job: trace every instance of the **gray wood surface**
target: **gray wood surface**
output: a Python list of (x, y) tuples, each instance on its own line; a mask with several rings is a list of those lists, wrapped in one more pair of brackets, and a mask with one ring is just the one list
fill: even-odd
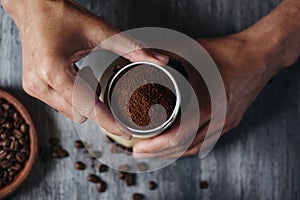
[[(0, 87), (10, 92), (19, 98), (28, 108), (37, 127), (41, 147), (45, 146), (49, 137), (54, 135), (60, 137), (63, 146), (72, 154), (69, 158), (61, 160), (55, 160), (45, 163), (39, 157), (33, 170), (28, 179), (10, 199), (31, 200), (47, 199), (51, 200), (70, 199), (130, 199), (133, 192), (140, 192), (145, 194), (148, 199), (290, 199), (300, 199), (300, 133), (300, 92), (299, 65), (281, 72), (273, 80), (265, 89), (248, 111), (239, 127), (220, 139), (213, 151), (204, 159), (200, 161), (197, 157), (183, 158), (170, 166), (155, 172), (138, 175), (137, 186), (127, 188), (124, 183), (118, 180), (116, 171), (111, 170), (101, 176), (108, 182), (108, 191), (100, 195), (94, 186), (86, 182), (87, 173), (95, 171), (90, 165), (85, 172), (79, 172), (74, 169), (73, 164), (76, 160), (88, 160), (83, 153), (76, 150), (73, 146), (73, 141), (78, 138), (72, 123), (41, 102), (26, 95), (21, 87), (22, 72), (21, 63), (21, 49), (18, 31), (12, 21), (1, 7), (0, 17)], [(84, 6), (103, 17), (122, 30), (146, 26), (157, 26), (171, 28), (195, 37), (202, 36), (210, 37), (215, 36), (220, 36), (236, 32), (252, 24), (268, 13), (278, 4), (280, 0), (153, 0), (126, 1), (116, 0), (79, 0)], [(158, 182), (159, 188), (153, 191), (147, 190), (147, 183), (150, 179)], [(209, 188), (201, 191), (198, 186), (199, 180), (208, 180)], [(95, 161), (95, 166), (100, 165)]]

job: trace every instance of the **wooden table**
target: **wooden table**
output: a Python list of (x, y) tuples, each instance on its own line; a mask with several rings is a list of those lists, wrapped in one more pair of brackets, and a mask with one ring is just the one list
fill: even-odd
[[(108, 182), (108, 191), (102, 194), (98, 193), (94, 185), (87, 183), (86, 177), (89, 172), (95, 172), (99, 164), (95, 162), (95, 167), (88, 166), (87, 170), (83, 172), (76, 171), (73, 166), (76, 160), (88, 161), (83, 152), (78, 152), (73, 146), (73, 141), (79, 137), (75, 132), (73, 123), (66, 119), (49, 107), (37, 100), (26, 95), (22, 89), (21, 47), (17, 28), (1, 7), (0, 12), (0, 87), (10, 92), (20, 99), (28, 108), (37, 127), (41, 148), (49, 143), (47, 141), (50, 136), (58, 136), (61, 140), (62, 145), (70, 152), (71, 157), (61, 160), (52, 160), (45, 163), (39, 158), (29, 178), (10, 199), (34, 200), (47, 199), (51, 200), (82, 199), (130, 199), (133, 192), (142, 192), (149, 199), (260, 199), (300, 199), (300, 133), (300, 77), (299, 65), (280, 72), (264, 90), (248, 111), (239, 127), (220, 139), (213, 151), (203, 161), (196, 157), (184, 158), (161, 170), (150, 173), (137, 175), (137, 186), (127, 187), (117, 177), (117, 171), (111, 170), (101, 176)], [(241, 1), (233, 0), (142, 0), (138, 1), (130, 0), (125, 1), (117, 0), (79, 0), (85, 7), (100, 15), (122, 30), (146, 26), (155, 26), (171, 28), (182, 32), (194, 37), (205, 36), (221, 36), (239, 31), (252, 24), (272, 10), (275, 6), (279, 4), (280, 0), (245, 0)], [(146, 187), (149, 180), (156, 180), (160, 186), (157, 190), (151, 191)], [(198, 185), (200, 180), (207, 180), (209, 185), (208, 189), (201, 190)]]

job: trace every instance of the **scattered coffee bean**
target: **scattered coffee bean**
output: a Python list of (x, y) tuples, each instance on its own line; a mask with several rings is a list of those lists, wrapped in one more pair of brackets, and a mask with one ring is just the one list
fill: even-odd
[(92, 183), (99, 183), (101, 181), (100, 177), (94, 174), (89, 174), (88, 177), (88, 181)]
[(102, 181), (101, 180), (98, 184), (97, 182), (96, 188), (97, 186), (97, 191), (101, 193), (106, 191), (107, 187), (107, 186), (106, 182)]
[(78, 170), (82, 170), (86, 169), (86, 166), (83, 162), (77, 161), (74, 166), (76, 166), (74, 167)]
[(99, 167), (99, 172), (101, 173), (109, 171), (108, 170), (108, 166), (104, 164), (101, 164)]
[(145, 196), (143, 194), (139, 193), (135, 193), (132, 195), (132, 199), (135, 200), (141, 200), (145, 199)]
[(59, 153), (59, 157), (62, 158), (68, 157), (69, 155), (68, 151), (64, 150), (66, 149), (61, 149), (57, 152)]
[(16, 110), (13, 105), (9, 104), (4, 98), (0, 98), (0, 190), (10, 184), (22, 169), (29, 156), (30, 152), (29, 127), (24, 121), (22, 117)]
[(127, 172), (121, 171), (119, 171), (118, 177), (120, 178), (118, 179), (124, 180), (126, 176)]
[(69, 156), (69, 152), (61, 146), (58, 139), (57, 138), (55, 139), (53, 138), (49, 140), (50, 146), (50, 154), (52, 158), (56, 158), (60, 159), (65, 158)]
[(136, 180), (135, 174), (129, 173), (127, 173), (125, 177), (125, 181), (127, 186), (131, 186), (135, 185), (135, 180), (136, 182), (135, 178)]
[(157, 183), (153, 181), (149, 181), (148, 184), (148, 188), (151, 190), (153, 190), (157, 188)]
[(74, 146), (78, 149), (81, 149), (85, 147), (82, 141), (81, 140), (77, 140), (74, 142)]
[(141, 172), (143, 171), (147, 171), (148, 169), (148, 165), (147, 164), (143, 162), (140, 162), (136, 164), (136, 169)]
[(205, 181), (200, 181), (199, 186), (201, 189), (207, 189), (208, 187), (208, 182), (204, 180)]

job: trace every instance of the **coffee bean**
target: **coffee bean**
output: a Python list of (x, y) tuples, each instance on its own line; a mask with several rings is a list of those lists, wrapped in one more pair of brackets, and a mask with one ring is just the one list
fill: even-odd
[(8, 160), (3, 160), (5, 161), (0, 162), (0, 167), (4, 168), (2, 169), (7, 169), (11, 167), (12, 166), (12, 162)]
[(1, 107), (4, 108), (5, 111), (8, 111), (10, 107), (11, 106), (7, 103), (3, 103)]
[(121, 171), (120, 170), (118, 176), (120, 180), (121, 178), (121, 180), (125, 179), (127, 172)]
[(86, 165), (82, 162), (78, 161), (75, 163), (75, 168), (78, 170), (82, 170), (86, 169)]
[(3, 124), (2, 127), (6, 129), (11, 129), (12, 128), (12, 124), (9, 122), (7, 122)]
[(8, 139), (9, 134), (7, 133), (2, 133), (0, 136), (2, 140)]
[(129, 173), (127, 173), (125, 177), (125, 181), (127, 186), (131, 186), (135, 185), (135, 174)]
[(81, 149), (85, 147), (82, 141), (81, 140), (77, 140), (74, 142), (74, 146), (78, 149)]
[(20, 126), (23, 122), (24, 121), (20, 118), (18, 119), (17, 119), (13, 122), (13, 126), (16, 128), (19, 128)]
[(15, 154), (17, 155), (15, 156), (17, 161), (20, 163), (24, 163), (25, 159), (26, 161), (26, 156), (22, 153), (19, 152)]
[(153, 181), (149, 181), (148, 184), (148, 188), (151, 190), (153, 190), (157, 188), (157, 183)]
[(7, 151), (3, 150), (1, 150), (0, 153), (0, 161), (6, 158), (7, 154)]
[(136, 164), (136, 169), (139, 171), (147, 171), (148, 169), (148, 165), (147, 164), (143, 162), (140, 162)]
[(100, 177), (96, 176), (98, 175), (93, 174), (89, 174), (88, 177), (88, 181), (92, 183), (99, 183), (101, 181)]
[(64, 149), (60, 149), (60, 151), (58, 151), (59, 156), (60, 158), (64, 158), (69, 156), (69, 152), (68, 151)]
[(13, 132), (14, 137), (18, 139), (22, 139), (23, 138), (23, 134), (18, 130), (16, 128)]
[(132, 199), (135, 200), (142, 200), (146, 197), (142, 194), (140, 193), (135, 193), (132, 195)]
[(27, 144), (27, 140), (23, 139), (19, 139), (19, 143), (23, 146), (25, 146)]
[(14, 140), (15, 141), (12, 141), (10, 146), (11, 150), (16, 151), (18, 151), (20, 149), (20, 145), (19, 145), (18, 141)]
[(22, 167), (21, 164), (17, 163), (16, 163), (10, 168), (16, 171), (19, 171), (21, 168)]
[(204, 180), (202, 181), (200, 181), (199, 186), (201, 189), (207, 189), (208, 187), (208, 182)]
[(29, 151), (28, 149), (24, 147), (25, 148), (23, 148), (19, 151), (22, 153), (27, 157), (28, 157), (30, 152)]
[(108, 171), (108, 166), (104, 164), (101, 164), (99, 167), (99, 171), (100, 173)]
[(22, 125), (21, 123), (20, 130), (22, 133), (28, 133), (29, 129), (29, 126), (27, 124), (23, 123)]
[(7, 160), (8, 160), (12, 161), (15, 157), (15, 153), (13, 152), (11, 152), (7, 154), (6, 159)]
[(97, 186), (97, 191), (101, 193), (106, 191), (107, 187), (107, 186), (106, 182), (102, 181), (101, 180), (98, 184), (97, 182), (96, 188)]
[(12, 177), (14, 177), (17, 173), (17, 171), (13, 170), (9, 172), (9, 176)]
[(11, 141), (9, 140), (11, 139), (6, 139), (2, 141), (1, 140), (0, 146), (6, 147), (10, 146)]

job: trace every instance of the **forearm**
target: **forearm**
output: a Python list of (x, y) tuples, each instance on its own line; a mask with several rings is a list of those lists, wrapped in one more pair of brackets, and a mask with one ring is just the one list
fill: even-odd
[(277, 8), (268, 15), (253, 26), (246, 30), (242, 33), (248, 36), (245, 37), (251, 38), (253, 42), (263, 53), (266, 66), (271, 67), (276, 71), (282, 68), (287, 67), (291, 65), (296, 61), (300, 54), (300, 1), (296, 0), (286, 0), (281, 3)]

